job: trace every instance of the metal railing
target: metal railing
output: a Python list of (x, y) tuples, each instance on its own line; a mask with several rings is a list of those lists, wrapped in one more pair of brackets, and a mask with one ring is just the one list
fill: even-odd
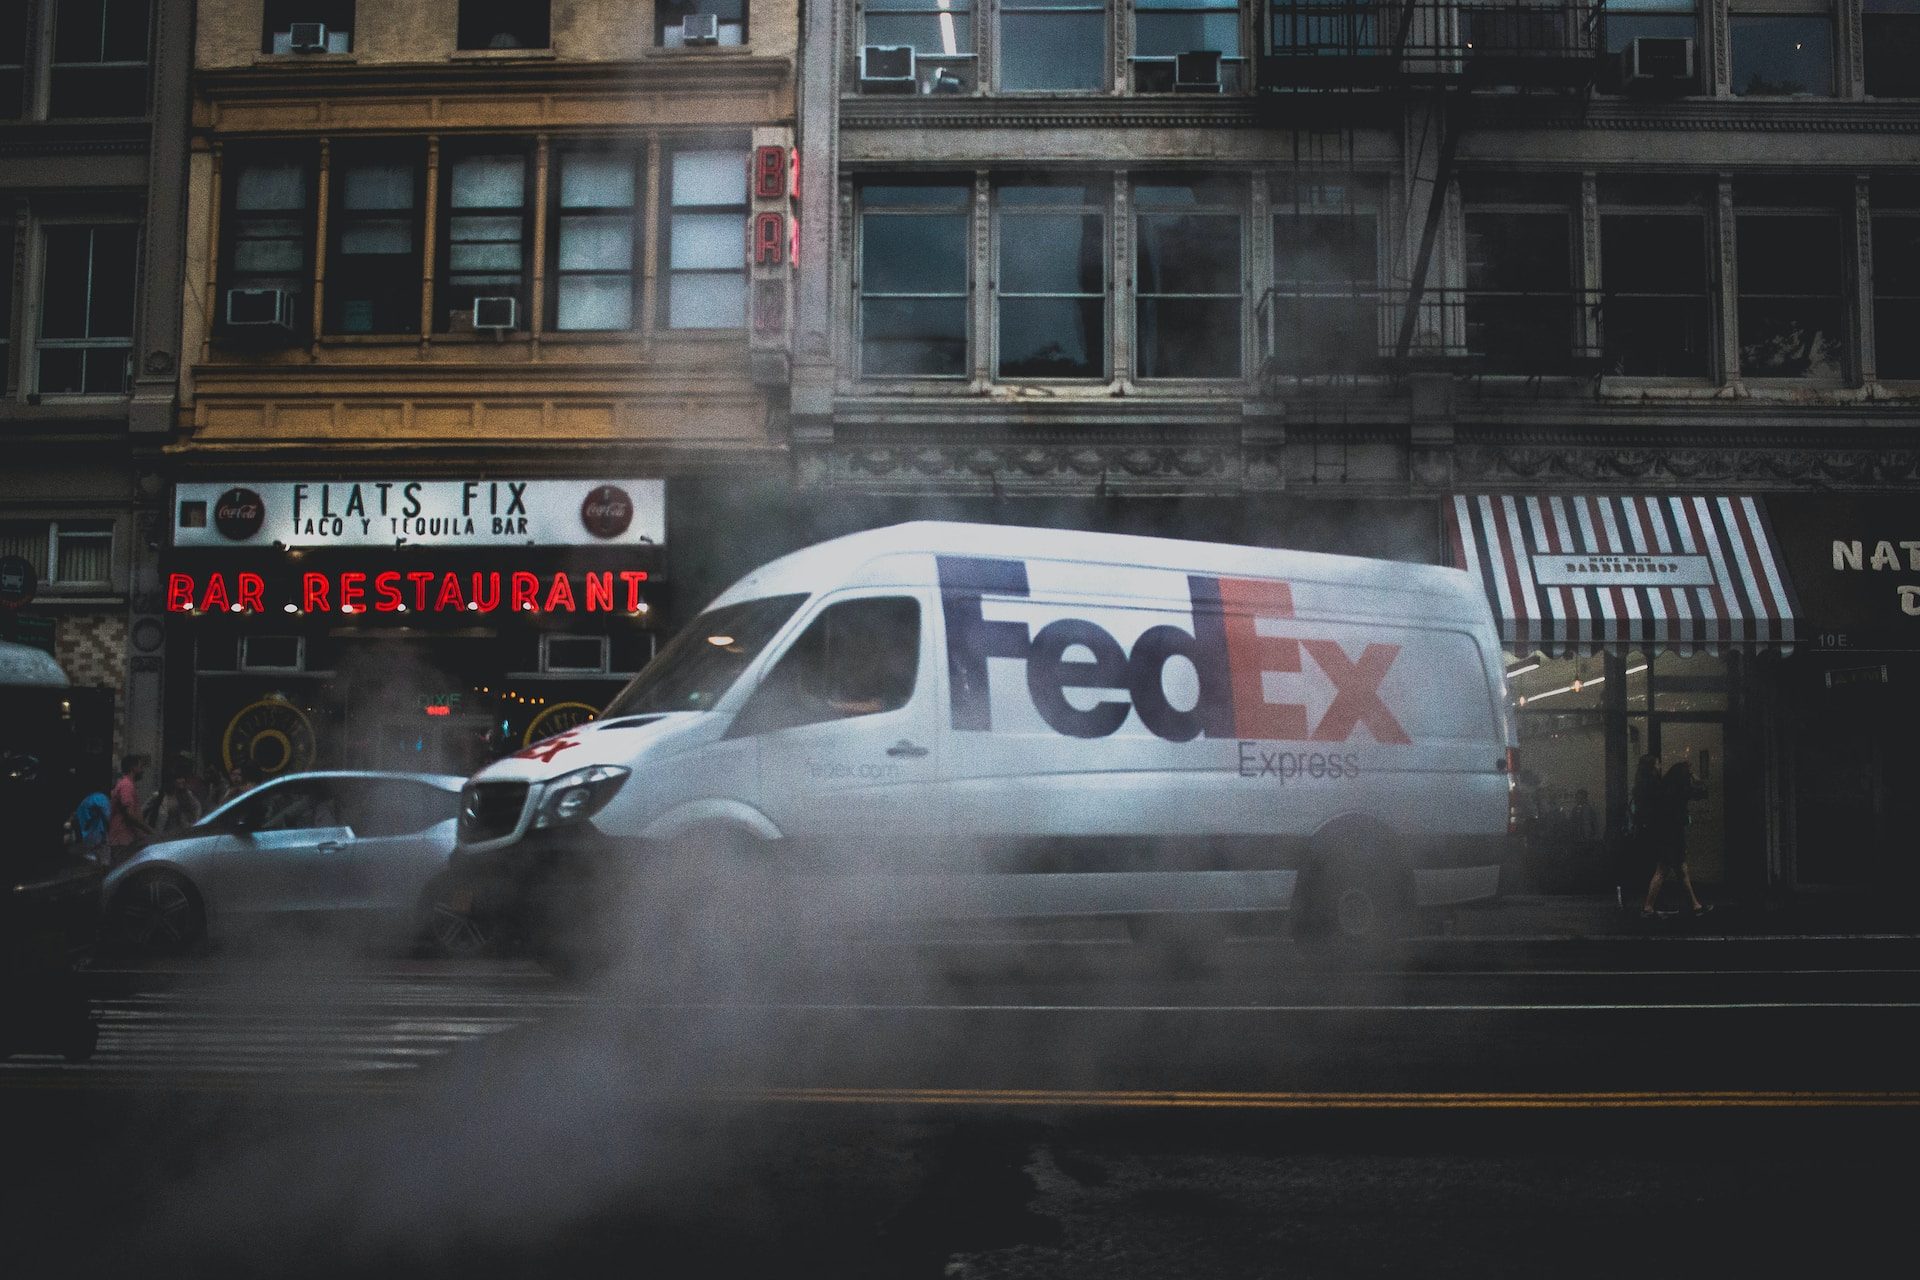
[(1386, 84), (1398, 79), (1463, 79), (1491, 85), (1577, 84), (1592, 76), (1602, 51), (1599, 0), (1270, 0), (1261, 88), (1279, 90), (1342, 82)]

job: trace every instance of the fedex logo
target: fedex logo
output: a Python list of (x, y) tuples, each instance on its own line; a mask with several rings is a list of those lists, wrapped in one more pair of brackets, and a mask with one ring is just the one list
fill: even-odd
[[(1025, 622), (986, 619), (981, 608), (984, 597), (1027, 598), (1029, 586), (1025, 562), (986, 557), (938, 556), (938, 567), (947, 637), (952, 726), (957, 730), (992, 730), (988, 659), (997, 657), (1024, 662), (1028, 690), (1037, 711), (1051, 728), (1075, 738), (1100, 738), (1118, 731), (1132, 709), (1151, 733), (1171, 741), (1218, 738), (1344, 742), (1361, 724), (1382, 744), (1408, 744), (1411, 740), (1379, 693), (1401, 646), (1370, 642), (1355, 660), (1336, 641), (1262, 635), (1255, 620), (1293, 617), (1291, 587), (1285, 582), (1188, 575), (1192, 630), (1164, 624), (1147, 628), (1127, 652), (1110, 632), (1089, 620), (1064, 617), (1031, 632)], [(1332, 681), (1336, 695), (1316, 724), (1309, 725), (1306, 705), (1265, 701), (1265, 673), (1300, 673), (1304, 657)], [(1186, 657), (1198, 675), (1199, 696), (1191, 709), (1177, 709), (1166, 696), (1162, 674), (1168, 659)], [(1068, 689), (1124, 692), (1127, 697), (1101, 700), (1084, 710), (1070, 703)], [(1074, 648), (1083, 648), (1091, 657), (1066, 657)]]

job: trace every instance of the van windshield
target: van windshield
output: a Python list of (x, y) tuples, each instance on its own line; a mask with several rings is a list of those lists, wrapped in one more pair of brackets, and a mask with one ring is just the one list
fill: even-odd
[(692, 621), (620, 692), (598, 717), (602, 721), (618, 716), (678, 711), (704, 711), (712, 708), (769, 640), (808, 597), (804, 593), (768, 597), (710, 610)]

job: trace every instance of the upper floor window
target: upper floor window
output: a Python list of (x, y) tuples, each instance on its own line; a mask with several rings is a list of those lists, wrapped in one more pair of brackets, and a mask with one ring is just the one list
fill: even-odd
[(1012, 182), (1002, 184), (996, 192), (997, 282), (997, 377), (1004, 379), (1094, 379), (1106, 377), (1106, 211), (1111, 197), (1106, 183)]
[(654, 8), (655, 44), (662, 47), (739, 46), (745, 44), (747, 31), (747, 0), (657, 0)]
[(124, 395), (128, 388), (138, 244), (138, 228), (130, 223), (92, 225), (60, 224), (46, 226), (44, 233), (36, 390), (43, 395)]
[(554, 192), (552, 227), (553, 328), (560, 330), (625, 330), (633, 327), (638, 252), (635, 215), (642, 171), (638, 156), (630, 152), (563, 150), (556, 154), (557, 180), (549, 183)]
[(482, 50), (547, 49), (551, 44), (549, 0), (459, 0), (457, 47), (462, 50)]
[(904, 184), (870, 184), (861, 189), (857, 272), (860, 372), (863, 377), (924, 377), (965, 378), (970, 372), (967, 305), (969, 297), (971, 183), (957, 180)]
[(1279, 368), (1305, 375), (1345, 370), (1380, 353), (1377, 281), (1380, 227), (1380, 190), (1374, 183), (1281, 181), (1273, 189), (1273, 292), (1266, 316), (1266, 346)]
[(1877, 373), (1880, 378), (1920, 379), (1920, 198), (1920, 192), (1909, 191), (1898, 200), (1909, 207), (1882, 212), (1877, 206), (1872, 218), (1873, 306)]
[(1136, 374), (1142, 378), (1228, 379), (1241, 377), (1243, 362), (1243, 195), (1236, 184), (1212, 180), (1174, 181), (1150, 179), (1135, 186)]
[(1553, 180), (1491, 178), (1462, 183), (1466, 239), (1465, 320), (1468, 351), (1484, 359), (1488, 372), (1530, 375), (1567, 369), (1575, 346), (1572, 238), (1572, 193)]
[(669, 156), (666, 203), (667, 286), (665, 297), (665, 323), (672, 328), (741, 328), (746, 320), (746, 268), (747, 152), (732, 148), (679, 150)]
[(1134, 0), (1132, 66), (1136, 92), (1229, 91), (1238, 89), (1241, 46), (1239, 0)]
[(231, 195), (226, 217), (223, 303), (217, 318), (231, 336), (249, 333), (271, 338), (291, 335), (308, 327), (306, 309), (297, 304), (306, 296), (311, 269), (308, 250), (313, 235), (310, 162), (306, 157), (281, 154), (236, 159), (229, 167), (226, 188)]
[(443, 164), (441, 282), (436, 295), (436, 328), (442, 332), (477, 328), (526, 329), (528, 258), (531, 217), (529, 158), (523, 150), (503, 149), (453, 156)]
[(373, 152), (336, 158), (332, 176), (331, 240), (326, 285), (327, 331), (341, 334), (412, 333), (419, 332), (422, 278), (420, 246), (423, 169), (418, 155)]
[(50, 519), (0, 521), (0, 556), (18, 556), (32, 565), (43, 586), (52, 590), (111, 587), (113, 580), (113, 524), (111, 520)]
[(15, 239), (12, 224), (0, 225), (0, 396), (10, 389), (13, 371), (11, 337), (11, 325), (13, 313), (13, 286), (15, 270)]
[(1814, 12), (1732, 12), (1728, 20), (1731, 57), (1731, 93), (1742, 96), (1820, 96), (1833, 94), (1833, 14), (1814, 0)]
[(1865, 88), (1869, 95), (1880, 97), (1920, 97), (1920, 0), (1864, 0), (1863, 33)]
[(309, 53), (344, 53), (351, 52), (356, 0), (265, 0), (263, 7), (262, 53), (270, 54)]
[(1707, 377), (1709, 373), (1710, 308), (1705, 190), (1701, 183), (1677, 184), (1654, 178), (1602, 178), (1600, 190), (1601, 342), (1605, 373), (1628, 376)]
[(1837, 199), (1823, 202), (1820, 188), (1798, 180), (1736, 185), (1736, 255), (1740, 373), (1750, 377), (1843, 379), (1847, 376), (1849, 327), (1846, 313), (1845, 236)]
[[(1613, 91), (1640, 89), (1687, 92), (1698, 91), (1703, 50), (1700, 38), (1700, 21), (1694, 0), (1602, 0), (1603, 40), (1609, 58), (1600, 73), (1601, 88)], [(1635, 52), (1635, 42), (1644, 39), (1652, 43)], [(1689, 46), (1675, 44), (1683, 39)]]
[(1107, 16), (1104, 0), (1001, 0), (998, 11), (998, 88), (1004, 91), (1093, 91), (1106, 87)]
[(148, 114), (150, 0), (58, 0), (49, 93), (49, 115), (58, 118), (93, 117), (136, 117)]
[(0, 16), (0, 120), (19, 118), (24, 112), (24, 76), (30, 8), (23, 4), (8, 5), (8, 12)]
[(912, 47), (921, 58), (972, 54), (974, 47), (973, 12), (971, 0), (871, 0), (863, 8), (863, 46)]

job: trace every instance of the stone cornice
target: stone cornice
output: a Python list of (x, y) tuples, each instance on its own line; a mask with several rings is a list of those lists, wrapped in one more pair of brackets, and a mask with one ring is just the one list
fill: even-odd
[(387, 96), (427, 97), (449, 93), (528, 94), (563, 94), (571, 91), (602, 96), (611, 90), (635, 95), (694, 90), (710, 92), (719, 87), (760, 90), (782, 87), (793, 80), (792, 62), (785, 58), (742, 56), (738, 57), (670, 58), (588, 62), (543, 60), (519, 62), (481, 60), (420, 63), (267, 63), (241, 68), (195, 71), (192, 84), (197, 97), (216, 102), (283, 100), (368, 94)]

